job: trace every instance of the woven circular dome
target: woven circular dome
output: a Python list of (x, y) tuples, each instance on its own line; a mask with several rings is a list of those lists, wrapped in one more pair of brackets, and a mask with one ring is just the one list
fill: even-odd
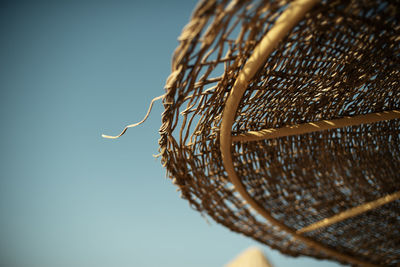
[(354, 265), (395, 265), (400, 263), (400, 37), (400, 1), (315, 1), (311, 0), (287, 1), (206, 0), (199, 3), (179, 39), (180, 43), (173, 56), (172, 72), (167, 81), (162, 120), (160, 146), (162, 161), (171, 177), (191, 206), (232, 230), (243, 234), (291, 256), (306, 255), (322, 259), (330, 259)]

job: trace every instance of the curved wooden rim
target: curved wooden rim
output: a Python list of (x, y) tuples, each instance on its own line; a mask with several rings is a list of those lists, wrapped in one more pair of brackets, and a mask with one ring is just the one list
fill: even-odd
[(366, 266), (375, 266), (375, 265), (362, 261), (329, 248), (309, 238), (302, 236), (276, 219), (250, 196), (234, 169), (231, 152), (232, 144), (232, 127), (233, 123), (239, 103), (247, 87), (249, 82), (264, 63), (266, 58), (268, 57), (275, 47), (282, 39), (304, 16), (319, 0), (296, 0), (286, 9), (278, 19), (273, 27), (261, 41), (257, 46), (241, 71), (229, 95), (224, 108), (223, 113), (220, 132), (220, 146), (221, 154), (224, 166), (230, 180), (234, 184), (235, 188), (247, 203), (272, 224), (278, 227), (309, 246), (339, 260), (354, 264)]

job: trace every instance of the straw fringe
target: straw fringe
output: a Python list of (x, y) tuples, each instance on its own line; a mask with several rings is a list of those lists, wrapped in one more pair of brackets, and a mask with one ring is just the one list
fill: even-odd
[(102, 137), (108, 139), (116, 139), (124, 135), (128, 128), (132, 128), (137, 126), (140, 125), (146, 121), (152, 109), (153, 105), (154, 102), (161, 99), (166, 95), (164, 94), (162, 95), (161, 95), (152, 99), (147, 112), (145, 116), (140, 122), (126, 126), (119, 135), (113, 136), (102, 134)]

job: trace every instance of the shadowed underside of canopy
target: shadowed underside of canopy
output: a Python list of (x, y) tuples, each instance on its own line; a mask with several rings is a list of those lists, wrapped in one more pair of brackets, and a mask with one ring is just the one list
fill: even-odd
[(175, 184), (193, 207), (234, 231), (245, 234), (286, 254), (294, 256), (304, 255), (358, 265), (395, 265), (400, 262), (400, 106), (400, 1), (245, 1), (201, 1), (180, 36), (180, 44), (174, 54), (171, 74), (167, 81), (160, 144), (162, 160)]

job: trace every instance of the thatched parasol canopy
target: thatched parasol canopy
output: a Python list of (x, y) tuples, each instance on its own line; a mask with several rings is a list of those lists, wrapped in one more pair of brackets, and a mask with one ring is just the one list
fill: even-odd
[(304, 255), (358, 265), (395, 265), (400, 262), (400, 24), (400, 1), (323, 1), (305, 0), (293, 1), (207, 0), (199, 3), (179, 39), (180, 43), (174, 54), (171, 74), (167, 81), (162, 120), (160, 147), (163, 162), (170, 176), (193, 207), (234, 231), (242, 233), (291, 256)]

